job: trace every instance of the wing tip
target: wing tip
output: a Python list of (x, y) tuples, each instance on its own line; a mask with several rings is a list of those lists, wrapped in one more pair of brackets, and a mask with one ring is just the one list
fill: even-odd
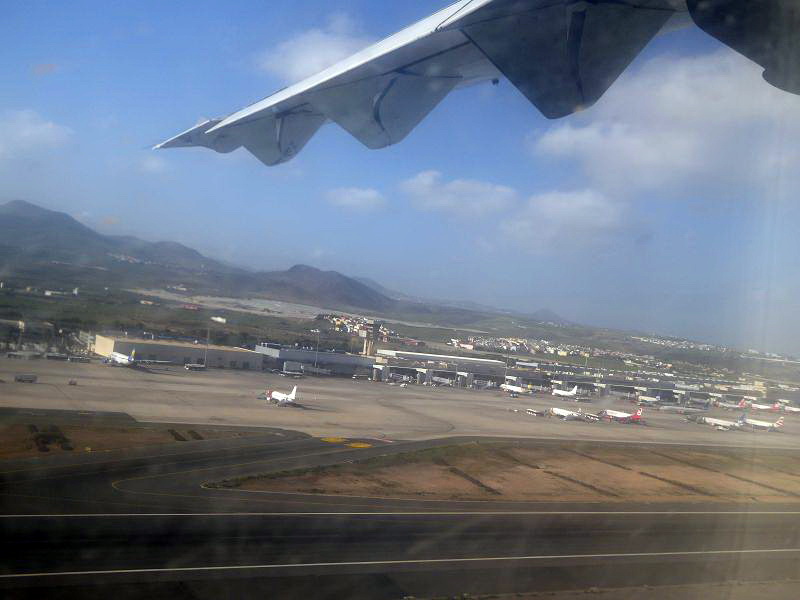
[(223, 120), (216, 117), (216, 119), (205, 119), (188, 129), (170, 138), (159, 143), (152, 147), (153, 150), (157, 150), (181, 147), (189, 147), (203, 144), (197, 142), (194, 138), (199, 134), (203, 135), (207, 134), (210, 130), (209, 126), (213, 127)]

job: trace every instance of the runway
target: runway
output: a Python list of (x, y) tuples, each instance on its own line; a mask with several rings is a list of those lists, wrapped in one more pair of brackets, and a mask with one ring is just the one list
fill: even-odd
[(557, 504), (506, 502), (442, 502), (247, 492), (203, 487), (208, 482), (231, 475), (327, 464), (444, 443), (438, 440), (375, 445), (362, 450), (288, 431), (273, 430), (254, 438), (199, 441), (163, 448), (4, 462), (0, 467), (0, 523), (4, 544), (0, 583), (5, 598), (41, 597), (58, 589), (59, 597), (113, 597), (244, 598), (393, 598), (492, 593), (752, 579), (782, 579), (800, 572), (800, 508), (796, 505), (743, 506), (697, 505), (686, 506)]

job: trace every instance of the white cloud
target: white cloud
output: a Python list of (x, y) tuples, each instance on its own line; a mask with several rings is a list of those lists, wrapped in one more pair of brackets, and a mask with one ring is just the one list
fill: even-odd
[(556, 243), (560, 249), (566, 248), (586, 247), (604, 240), (618, 231), (623, 227), (625, 208), (623, 204), (611, 200), (602, 194), (591, 190), (582, 190), (571, 192), (552, 192), (531, 196), (520, 211), (512, 215), (500, 225), (500, 232), (513, 242), (526, 249), (536, 252), (553, 251)]
[(736, 190), (741, 185), (761, 185), (766, 177), (776, 177), (776, 167), (798, 159), (796, 140), (800, 130), (800, 98), (776, 89), (763, 81), (760, 68), (738, 54), (725, 50), (697, 57), (662, 56), (651, 60), (635, 71), (624, 74), (595, 107), (553, 127), (530, 144), (537, 155), (577, 161), (591, 185), (615, 195), (657, 190), (694, 189)]
[(167, 164), (166, 160), (159, 156), (151, 154), (143, 156), (139, 163), (139, 167), (142, 172), (150, 174), (159, 174), (164, 173), (167, 169)]
[(73, 132), (69, 128), (46, 120), (33, 110), (25, 109), (23, 110), (9, 110), (0, 112), (0, 159), (27, 156), (43, 150), (48, 150), (65, 144)]
[(328, 200), (332, 205), (342, 208), (354, 211), (370, 211), (381, 207), (386, 204), (386, 199), (379, 191), (369, 188), (352, 188), (340, 188), (332, 190), (327, 194)]
[(257, 62), (260, 69), (290, 83), (296, 82), (319, 72), (371, 44), (374, 40), (360, 32), (351, 18), (343, 14), (338, 14), (329, 18), (325, 27), (306, 30), (264, 52), (258, 57)]
[(459, 179), (444, 182), (441, 172), (432, 170), (422, 172), (402, 183), (401, 188), (411, 199), (416, 207), (423, 210), (448, 212), (454, 215), (473, 216), (487, 215), (507, 209), (517, 201), (517, 192), (512, 188), (505, 186), (477, 180)]

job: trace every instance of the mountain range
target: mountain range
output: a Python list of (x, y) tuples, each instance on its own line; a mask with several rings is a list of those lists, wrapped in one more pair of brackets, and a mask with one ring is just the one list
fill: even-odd
[[(255, 272), (206, 257), (194, 249), (175, 242), (150, 242), (131, 236), (115, 236), (98, 233), (65, 213), (49, 210), (23, 200), (14, 200), (0, 205), (0, 277), (11, 276), (36, 282), (47, 281), (49, 285), (111, 285), (129, 288), (140, 287), (163, 287), (181, 284), (196, 293), (226, 296), (256, 296), (334, 309), (368, 311), (387, 316), (398, 313), (434, 317), (446, 314), (448, 321), (462, 325), (492, 314), (511, 314), (505, 311), (472, 303), (425, 299), (393, 291), (368, 278), (349, 277), (334, 271), (325, 271), (306, 265), (296, 265), (284, 271), (267, 271)], [(548, 310), (523, 316), (534, 320), (563, 323), (562, 319)]]

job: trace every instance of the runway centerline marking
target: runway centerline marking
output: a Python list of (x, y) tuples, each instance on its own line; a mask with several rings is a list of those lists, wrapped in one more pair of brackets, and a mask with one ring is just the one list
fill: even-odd
[(206, 572), (308, 568), (362, 566), (385, 566), (470, 563), (583, 559), (597, 558), (602, 559), (621, 559), (659, 557), (746, 555), (759, 554), (783, 554), (800, 553), (800, 548), (716, 550), (630, 553), (510, 556), (427, 559), (416, 559), (304, 563), (215, 566), (125, 569), (23, 573), (1, 574), (0, 580), (7, 579), (67, 576), (146, 574), (185, 572)]

